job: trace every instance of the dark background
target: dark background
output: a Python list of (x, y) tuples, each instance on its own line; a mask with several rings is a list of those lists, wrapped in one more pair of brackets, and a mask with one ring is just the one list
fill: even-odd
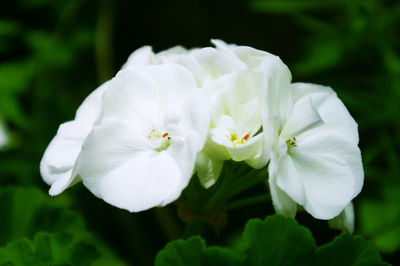
[[(357, 0), (242, 1), (180, 0), (163, 1), (20, 0), (0, 2), (0, 120), (8, 132), (8, 142), (0, 151), (0, 223), (12, 217), (25, 217), (28, 210), (13, 203), (17, 194), (25, 195), (27, 203), (32, 200), (27, 195), (31, 192), (38, 193), (47, 208), (72, 211), (85, 220), (85, 230), (107, 245), (120, 259), (132, 265), (152, 264), (155, 254), (169, 241), (194, 232), (201, 232), (210, 244), (232, 245), (248, 219), (254, 217), (264, 217), (274, 212), (270, 202), (261, 203), (227, 213), (227, 225), (217, 233), (208, 225), (199, 221), (190, 232), (178, 217), (176, 204), (135, 214), (113, 207), (96, 198), (79, 183), (54, 199), (46, 195), (48, 187), (41, 179), (39, 172), (39, 162), (46, 147), (55, 134), (60, 123), (73, 119), (76, 109), (88, 94), (103, 82), (113, 77), (131, 53), (142, 45), (151, 45), (156, 52), (181, 44), (187, 48), (210, 46), (210, 38), (218, 38), (230, 43), (252, 46), (280, 56), (292, 71), (293, 81), (319, 83), (334, 88), (359, 125), (360, 142), (365, 172), (365, 183), (362, 193), (355, 199), (356, 233), (373, 242), (387, 261), (395, 263), (399, 256), (400, 240), (400, 32), (400, 5), (399, 1)], [(0, 232), (0, 245), (4, 246), (9, 241), (24, 237), (32, 238), (36, 232), (59, 230), (51, 225), (56, 216), (49, 215), (41, 217), (41, 223), (35, 223), (28, 229), (18, 227), (18, 223), (8, 222), (16, 233), (7, 233), (5, 227)], [(302, 213), (297, 216), (300, 223), (309, 227), (319, 244), (328, 242), (340, 232), (329, 229), (326, 222), (312, 219), (309, 215)], [(33, 217), (41, 210), (40, 203), (29, 212)], [(265, 191), (264, 187), (255, 189), (251, 193)]]

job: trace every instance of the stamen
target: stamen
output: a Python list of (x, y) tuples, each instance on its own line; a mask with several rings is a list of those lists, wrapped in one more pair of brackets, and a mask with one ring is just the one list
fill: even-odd
[(233, 144), (234, 149), (235, 148), (240, 144), (245, 144), (248, 140), (250, 138), (250, 134), (248, 133), (241, 139), (238, 138), (238, 134), (237, 133), (233, 133), (230, 135), (230, 139)]
[(233, 143), (235, 141), (238, 140), (238, 134), (236, 133), (232, 133), (231, 136), (231, 138), (230, 138)]
[(286, 141), (287, 145), (290, 147), (297, 147), (296, 140), (295, 136), (293, 139), (290, 139)]
[(151, 129), (150, 133), (148, 136), (152, 144), (154, 150), (159, 151), (159, 152), (165, 150), (170, 146), (171, 142), (171, 137), (170, 137), (168, 132), (162, 133), (156, 129)]

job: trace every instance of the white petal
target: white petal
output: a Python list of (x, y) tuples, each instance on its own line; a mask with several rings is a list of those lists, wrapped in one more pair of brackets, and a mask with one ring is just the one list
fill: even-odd
[(315, 127), (323, 123), (323, 121), (318, 112), (314, 107), (311, 101), (311, 98), (307, 97), (304, 97), (297, 101), (294, 106), (291, 114), (288, 118), (281, 132), (281, 136), (286, 139), (290, 139), (297, 136), (302, 133)]
[(76, 121), (72, 121), (60, 126), (58, 133), (50, 143), (46, 150), (40, 163), (40, 170), (42, 178), (47, 184), (56, 186), (61, 188), (51, 190), (50, 195), (56, 195), (60, 193), (72, 183), (75, 177), (71, 175), (73, 167), (83, 144), (84, 138), (73, 138), (63, 135), (63, 129), (70, 125), (73, 126), (77, 133), (82, 133), (81, 128)]
[(260, 66), (260, 69), (265, 73), (267, 81), (268, 92), (267, 99), (268, 106), (270, 107), (269, 114), (271, 118), (275, 116), (279, 117), (280, 125), (283, 126), (292, 110), (293, 103), (292, 96), (292, 92), (290, 86), (291, 78), (291, 74), (287, 66), (281, 61), (279, 57), (273, 57), (272, 59), (263, 61)]
[[(263, 134), (262, 146), (260, 152), (253, 157), (245, 161), (253, 168), (259, 169), (267, 165), (271, 158), (271, 155), (273, 151), (274, 144), (278, 143), (278, 136), (279, 124), (278, 119), (270, 119), (269, 115), (269, 111), (267, 106), (268, 105), (264, 104), (261, 109), (262, 116), (262, 136)], [(287, 148), (286, 142), (285, 145)]]
[(217, 127), (211, 130), (211, 137), (212, 141), (216, 143), (225, 147), (233, 146), (233, 145), (230, 139), (231, 138), (231, 134), (236, 133), (237, 133), (237, 128), (235, 122), (231, 117), (227, 115), (223, 115), (219, 122), (217, 123)]
[(294, 162), (290, 156), (287, 154), (278, 159), (278, 164), (279, 169), (276, 173), (276, 183), (280, 189), (284, 191), (295, 201), (300, 205), (303, 205), (305, 201), (305, 195), (301, 178)]
[[(338, 215), (349, 203), (354, 197), (355, 191), (359, 189), (358, 179), (363, 179), (363, 176), (354, 176), (358, 172), (353, 170), (362, 166), (359, 151), (351, 142), (333, 135), (328, 137), (322, 136), (318, 136), (313, 139), (297, 138), (297, 148), (292, 148), (289, 152), (292, 159), (299, 178), (304, 188), (305, 196), (304, 208), (317, 219), (330, 219)], [(349, 163), (357, 163), (353, 166)]]
[(201, 64), (190, 55), (184, 54), (183, 55), (177, 54), (179, 55), (174, 55), (164, 56), (160, 58), (157, 58), (157, 62), (160, 62), (160, 64), (171, 63), (178, 64), (183, 66), (189, 70), (194, 76), (195, 77), (197, 86), (202, 87), (203, 87), (205, 83), (208, 79), (208, 75)]
[(263, 60), (267, 60), (272, 57), (274, 57), (275, 56), (271, 54), (264, 51), (258, 50), (251, 47), (245, 46), (240, 46), (231, 44), (227, 44), (221, 40), (213, 39), (212, 42), (219, 50), (226, 51), (231, 53), (239, 58), (248, 65), (249, 68), (254, 68), (258, 67)]
[[(117, 76), (110, 81), (110, 86), (104, 95), (104, 103), (103, 105), (108, 107), (103, 109), (102, 116), (107, 116), (125, 119), (134, 123), (138, 121), (154, 121), (158, 116), (158, 108), (157, 104), (158, 96), (158, 92), (155, 83), (149, 75), (143, 71), (132, 71), (128, 69), (125, 69), (118, 72)], [(153, 125), (149, 124), (150, 130)]]
[(221, 160), (216, 160), (211, 157), (204, 151), (203, 151), (198, 154), (196, 162), (196, 167), (199, 180), (202, 186), (207, 189), (216, 183), (221, 172), (223, 165), (223, 161)]
[[(148, 66), (145, 70), (149, 77), (153, 80), (157, 90), (159, 100), (155, 102), (157, 102), (161, 111), (169, 109), (176, 110), (182, 107), (183, 104), (187, 103), (188, 98), (192, 97), (193, 93), (198, 91), (195, 79), (193, 75), (189, 70), (182, 66), (177, 64), (165, 64), (161, 66)], [(153, 97), (152, 101), (156, 100)]]
[[(109, 90), (104, 94), (104, 109), (102, 115), (117, 117), (126, 120), (140, 128), (149, 131), (153, 128), (158, 127), (163, 124), (163, 118), (167, 112), (174, 113), (179, 113), (190, 97), (198, 90), (193, 76), (188, 70), (181, 66), (176, 64), (167, 64), (160, 66), (148, 66), (136, 71), (132, 71), (128, 69), (122, 70), (118, 73), (116, 78), (111, 81)], [(200, 102), (197, 106), (204, 102)]]
[(261, 126), (262, 121), (261, 120), (261, 110), (260, 106), (261, 102), (257, 99), (254, 99), (244, 104), (240, 105), (234, 115), (234, 118), (240, 129), (240, 133), (244, 134), (255, 135), (259, 130)]
[(225, 147), (226, 146), (221, 145), (216, 142), (212, 140), (211, 135), (210, 133), (207, 137), (207, 139), (204, 149), (213, 159), (217, 160), (221, 160), (221, 161), (230, 159), (230, 156), (228, 152)]
[(327, 155), (336, 157), (343, 161), (348, 165), (353, 177), (353, 187), (352, 185), (353, 193), (353, 198), (359, 194), (362, 188), (364, 179), (364, 174), (360, 149), (352, 140), (341, 135), (330, 129), (321, 129), (327, 125), (325, 125), (312, 130), (312, 132), (317, 134), (306, 133), (297, 137), (297, 144), (301, 149), (303, 151), (316, 156), (322, 156)]
[(240, 133), (254, 135), (259, 129), (261, 125), (261, 111), (267, 91), (267, 87), (265, 81), (261, 72), (248, 70), (239, 72), (233, 88), (225, 93), (227, 107), (233, 118), (240, 129)]
[(97, 180), (83, 179), (85, 186), (95, 194), (109, 203), (117, 207), (129, 210), (131, 212), (143, 211), (156, 206), (163, 206), (178, 198), (183, 188), (181, 185), (182, 176), (180, 171), (172, 157), (166, 151), (158, 153), (154, 152), (146, 152), (137, 154), (127, 161), (114, 169)]
[(60, 125), (57, 134), (50, 143), (44, 154), (40, 164), (40, 171), (43, 178), (46, 183), (52, 186), (50, 190), (50, 195), (56, 195), (60, 193), (68, 187), (77, 181), (76, 175), (72, 174), (72, 170), (85, 139), (90, 132), (101, 110), (102, 95), (108, 87), (108, 83), (105, 83), (89, 95), (78, 109), (75, 120)]
[(177, 165), (180, 170), (182, 176), (181, 183), (182, 189), (188, 185), (190, 179), (193, 174), (195, 166), (196, 157), (202, 147), (203, 146), (199, 146), (199, 139), (200, 137), (197, 132), (193, 131), (188, 132), (187, 136), (185, 138), (174, 141), (171, 145), (167, 150), (167, 151), (174, 159)]
[(196, 141), (197, 147), (197, 152), (203, 149), (206, 141), (209, 130), (211, 107), (211, 100), (209, 95), (202, 89), (193, 88), (191, 95), (187, 96), (187, 98), (182, 106), (182, 108), (178, 111), (181, 115), (181, 123), (185, 131), (192, 131), (196, 132), (196, 138), (189, 141), (192, 142)]
[[(173, 47), (168, 49), (160, 52), (156, 54), (157, 60), (159, 60), (165, 58), (172, 57), (178, 55), (182, 55), (190, 53), (188, 52), (190, 51), (186, 49), (182, 46), (175, 46)], [(163, 60), (162, 62), (164, 62)]]
[(250, 158), (245, 160), (246, 163), (253, 168), (258, 169), (260, 169), (264, 167), (268, 164), (270, 157), (269, 159), (269, 155), (266, 154), (261, 151), (260, 152), (256, 154)]
[[(91, 93), (84, 101), (77, 110), (75, 120), (82, 124), (85, 124), (86, 128), (81, 132), (82, 136), (87, 136), (100, 114), (103, 98), (104, 93), (109, 87), (110, 83), (107, 81)], [(72, 134), (79, 134), (74, 129)]]
[(202, 65), (205, 71), (214, 78), (217, 78), (223, 75), (239, 70), (243, 70), (248, 67), (240, 60), (236, 57), (228, 53), (223, 51), (219, 51), (213, 48), (208, 47), (193, 51), (191, 54), (200, 65)]
[(262, 133), (250, 138), (247, 142), (243, 144), (239, 144), (235, 147), (227, 146), (226, 148), (234, 161), (242, 161), (247, 160), (252, 158), (260, 153), (263, 147), (263, 135)]
[[(300, 83), (295, 83), (291, 85), (292, 87), (294, 96), (296, 100), (302, 97), (311, 97), (313, 104), (326, 124), (325, 128), (319, 128), (315, 130), (332, 131), (343, 136), (357, 145), (359, 140), (358, 133), (358, 128), (357, 124), (336, 94), (331, 88), (314, 84)], [(309, 133), (312, 134), (320, 134), (318, 133)]]
[(336, 229), (348, 231), (348, 232), (352, 233), (354, 232), (355, 216), (354, 211), (354, 207), (352, 202), (350, 202), (350, 204), (336, 217), (328, 221), (329, 225), (329, 227)]
[(269, 180), (268, 178), (272, 201), (275, 211), (279, 214), (290, 217), (295, 217), (297, 210), (297, 203), (290, 198), (286, 193), (277, 186), (276, 181), (276, 175), (275, 173), (277, 169), (276, 161), (275, 159), (271, 159), (268, 170), (269, 170)]
[(142, 67), (153, 63), (155, 55), (154, 54), (151, 47), (149, 46), (143, 46), (132, 53), (129, 57), (126, 63), (123, 65), (121, 69), (127, 69), (125, 68), (135, 69), (139, 69)]
[(100, 120), (86, 139), (81, 152), (77, 161), (77, 171), (83, 180), (96, 179), (101, 177), (109, 172), (119, 164), (123, 163), (131, 158), (133, 154), (147, 151), (152, 149), (145, 136), (137, 129), (123, 120), (111, 117), (105, 117)]
[[(42, 163), (60, 171), (66, 171), (71, 170), (73, 166), (78, 155), (81, 149), (81, 146), (86, 135), (81, 133), (86, 125), (81, 124), (76, 121), (71, 121), (60, 125), (60, 126), (56, 136), (50, 143), (45, 153)], [(51, 180), (48, 180), (50, 184), (52, 183)], [(51, 179), (51, 175), (49, 178)]]

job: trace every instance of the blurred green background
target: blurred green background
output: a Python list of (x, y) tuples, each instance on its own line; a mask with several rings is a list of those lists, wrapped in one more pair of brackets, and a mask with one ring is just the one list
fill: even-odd
[[(210, 38), (219, 38), (227, 42), (251, 46), (279, 55), (292, 71), (293, 81), (318, 83), (333, 87), (358, 123), (365, 174), (364, 189), (355, 201), (356, 221), (356, 233), (372, 241), (382, 254), (385, 260), (394, 264), (400, 259), (400, 8), (399, 1), (371, 0), (250, 0), (246, 1), (182, 0), (159, 1), (67, 0), (18, 0), (0, 2), (0, 243), (3, 249), (13, 250), (15, 243), (26, 237), (25, 245), (37, 245), (45, 240), (66, 251), (57, 255), (80, 259), (78, 264), (96, 257), (98, 265), (113, 265), (119, 263), (131, 265), (152, 265), (155, 254), (169, 241), (184, 236), (184, 223), (178, 218), (175, 204), (135, 214), (112, 207), (97, 199), (79, 183), (54, 199), (47, 195), (48, 186), (42, 181), (39, 172), (39, 162), (46, 147), (55, 134), (60, 123), (73, 119), (76, 109), (88, 94), (103, 82), (113, 77), (132, 51), (144, 45), (152, 45), (156, 52), (177, 45), (189, 47), (210, 46)], [(273, 212), (270, 201), (226, 213), (226, 226), (217, 232), (205, 224), (197, 223), (197, 231), (201, 231), (210, 244), (230, 244), (242, 229), (248, 218), (265, 216)], [(340, 232), (329, 229), (326, 222), (314, 220), (308, 214), (299, 214), (297, 218), (300, 223), (310, 228), (318, 243), (326, 243)], [(79, 253), (83, 244), (85, 253)], [(4, 132), (7, 138), (4, 146)], [(97, 250), (86, 243), (96, 246)]]

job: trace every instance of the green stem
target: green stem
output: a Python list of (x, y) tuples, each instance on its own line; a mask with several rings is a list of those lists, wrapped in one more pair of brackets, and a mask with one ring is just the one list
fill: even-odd
[[(264, 181), (264, 171), (257, 171), (253, 169), (246, 173), (247, 168), (241, 167), (238, 169), (234, 169), (230, 164), (224, 172), (223, 179), (221, 184), (218, 188), (216, 192), (206, 204), (202, 208), (202, 213), (207, 213), (211, 211), (217, 204), (225, 202), (231, 198), (244, 191)], [(245, 174), (242, 176), (240, 175)]]
[(202, 211), (206, 213), (211, 211), (215, 206), (223, 197), (226, 191), (225, 191), (228, 184), (230, 183), (229, 180), (230, 179), (232, 174), (231, 171), (225, 171), (229, 173), (222, 176), (223, 180), (221, 184), (216, 192), (206, 204), (202, 207)]

